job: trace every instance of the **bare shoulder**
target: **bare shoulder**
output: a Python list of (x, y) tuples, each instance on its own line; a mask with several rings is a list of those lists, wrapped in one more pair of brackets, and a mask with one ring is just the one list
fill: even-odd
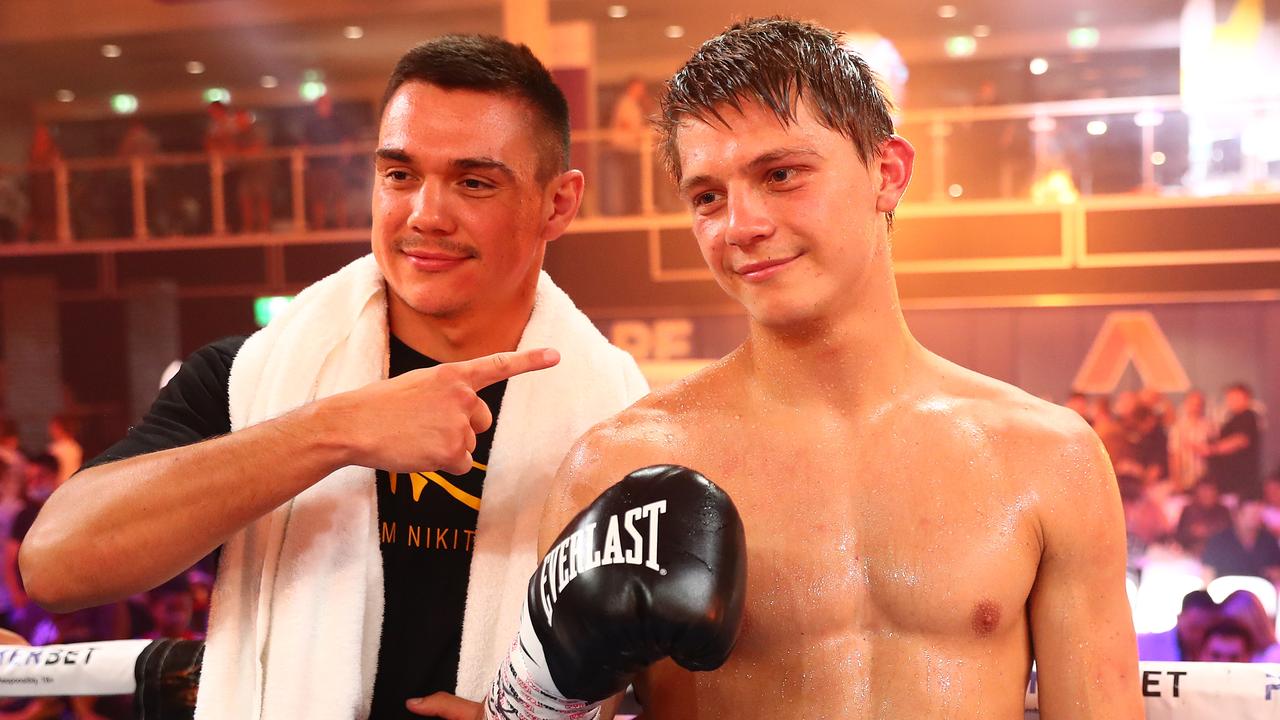
[(1091, 427), (1073, 410), (1044, 400), (1014, 386), (954, 365), (943, 385), (943, 392), (966, 410), (962, 414), (992, 437), (997, 437), (1005, 450), (1002, 454), (1011, 469), (1033, 482), (1042, 478), (1051, 487), (1062, 487), (1062, 480), (1073, 477), (1110, 479), (1110, 464), (1100, 440)]
[(699, 428), (707, 426), (706, 415), (715, 411), (716, 398), (723, 396), (717, 389), (723, 385), (722, 371), (719, 362), (680, 382), (651, 393), (620, 413), (594, 426), (573, 445), (559, 471), (556, 491), (562, 496), (562, 502), (580, 507), (588, 503), (601, 492), (634, 470), (656, 464), (679, 463), (685, 455), (690, 436)]

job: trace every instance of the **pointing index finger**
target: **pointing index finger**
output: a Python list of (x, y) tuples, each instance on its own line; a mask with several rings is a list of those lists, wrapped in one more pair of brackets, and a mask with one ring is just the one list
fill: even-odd
[(477, 390), (521, 374), (549, 368), (557, 364), (560, 358), (559, 353), (553, 349), (536, 349), (530, 350), (497, 353), (458, 363), (459, 368), (464, 372), (472, 388)]

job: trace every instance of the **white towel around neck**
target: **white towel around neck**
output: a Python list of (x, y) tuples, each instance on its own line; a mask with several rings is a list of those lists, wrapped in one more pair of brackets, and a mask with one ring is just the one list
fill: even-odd
[[(339, 469), (232, 537), (222, 548), (196, 714), (196, 720), (351, 720), (369, 715), (384, 605), (374, 470), (355, 466)], [(509, 379), (502, 403), (484, 484), (464, 619), (457, 693), (480, 700), (516, 632), (527, 579), (536, 566), (538, 522), (551, 479), (573, 441), (589, 427), (628, 406), (648, 390), (632, 357), (610, 345), (544, 272), (538, 282), (534, 307), (518, 348), (554, 347), (563, 359), (555, 368)], [(316, 399), (364, 386), (387, 377), (388, 337), (385, 285), (372, 256), (366, 256), (301, 292), (279, 318), (247, 340), (232, 363), (229, 396), (232, 431), (280, 416)]]

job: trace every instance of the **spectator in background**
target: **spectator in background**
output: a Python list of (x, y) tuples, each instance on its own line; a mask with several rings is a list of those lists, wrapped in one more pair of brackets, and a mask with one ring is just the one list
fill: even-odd
[(1250, 388), (1241, 382), (1228, 387), (1225, 398), (1228, 415), (1218, 434), (1218, 440), (1209, 445), (1210, 471), (1224, 493), (1234, 493), (1243, 499), (1258, 499), (1261, 494), (1260, 422), (1253, 405), (1253, 397)]
[(641, 209), (641, 185), (640, 181), (642, 150), (648, 128), (644, 106), (648, 93), (645, 83), (640, 78), (634, 77), (628, 81), (624, 90), (615, 102), (611, 112), (607, 148), (602, 158), (602, 211), (608, 215), (637, 215)]
[(192, 626), (194, 611), (194, 598), (191, 586), (185, 574), (181, 574), (148, 592), (153, 629), (145, 636), (149, 639), (171, 638), (189, 640), (203, 639), (203, 634), (195, 631)]
[(1119, 475), (1117, 479), (1123, 506), (1131, 567), (1136, 568), (1134, 561), (1143, 555), (1147, 547), (1164, 539), (1171, 533), (1165, 514), (1160, 506), (1145, 489), (1146, 482), (1141, 478), (1131, 475)]
[(1201, 662), (1217, 662), (1250, 663), (1255, 651), (1249, 631), (1238, 623), (1231, 620), (1223, 620), (1206, 631), (1204, 642), (1195, 659)]
[(1280, 541), (1262, 526), (1262, 505), (1255, 501), (1246, 501), (1237, 508), (1232, 526), (1210, 537), (1204, 547), (1202, 562), (1213, 569), (1218, 576), (1231, 575), (1242, 575), (1264, 577), (1275, 583), (1280, 583)]
[(1142, 476), (1149, 484), (1168, 478), (1168, 448), (1167, 435), (1161, 418), (1151, 406), (1139, 401), (1133, 409), (1128, 419), (1126, 433), (1132, 451), (1134, 463), (1141, 468)]
[(1191, 503), (1183, 508), (1175, 533), (1175, 538), (1185, 551), (1193, 556), (1200, 557), (1208, 539), (1231, 527), (1231, 512), (1221, 503), (1219, 490), (1212, 481), (1203, 480), (1196, 485)]
[(83, 464), (83, 451), (76, 439), (76, 426), (72, 418), (66, 415), (57, 415), (49, 422), (48, 431), (50, 442), (47, 448), (47, 452), (57, 459), (58, 465), (57, 486), (69, 479)]
[(1207, 630), (1221, 620), (1218, 606), (1205, 590), (1196, 590), (1184, 596), (1181, 610), (1175, 627), (1165, 632), (1138, 635), (1139, 659), (1143, 661), (1182, 661), (1194, 659), (1198, 654)]
[[(151, 160), (160, 150), (160, 143), (158, 137), (150, 131), (142, 120), (136, 117), (131, 119), (117, 149), (118, 157), (141, 160), (143, 164), (143, 181), (149, 230), (153, 233), (163, 232), (162, 227), (164, 223), (161, 219), (166, 214), (158, 204), (157, 191), (155, 179), (155, 168)], [(132, 207), (128, 206), (125, 217), (132, 218)]]
[(18, 549), (44, 503), (52, 493), (57, 483), (58, 462), (53, 456), (46, 453), (33, 458), (26, 464), (25, 493), (25, 507), (14, 516), (9, 535), (3, 539), (4, 547), (3, 558), (4, 564), (2, 577), (11, 606), (11, 627), (35, 644), (46, 644), (49, 640), (50, 627), (41, 625), (49, 618), (48, 614), (28, 601), (17, 565)]
[(226, 105), (220, 101), (213, 101), (208, 104), (206, 110), (208, 118), (204, 139), (204, 147), (206, 152), (226, 156), (233, 153), (235, 149), (235, 136), (236, 132), (234, 119)]
[(244, 233), (263, 233), (271, 230), (271, 209), (270, 198), (271, 162), (261, 157), (266, 150), (267, 142), (265, 135), (251, 112), (245, 109), (235, 111), (235, 146), (237, 154), (235, 181), (235, 190), (241, 218), (240, 231)]
[(1073, 410), (1092, 426), (1093, 424), (1087, 396), (1083, 393), (1072, 391), (1063, 406)]
[(1237, 590), (1226, 597), (1219, 607), (1223, 618), (1237, 623), (1246, 629), (1249, 633), (1253, 650), (1253, 660), (1260, 662), (1280, 662), (1280, 648), (1277, 644), (1277, 639), (1274, 626), (1259, 598), (1247, 590)]
[[(348, 227), (348, 213), (342, 168), (347, 157), (328, 154), (309, 157), (305, 182), (308, 215), (311, 229), (342, 228)], [(324, 147), (342, 144), (350, 141), (350, 134), (334, 111), (332, 98), (328, 94), (318, 97), (313, 106), (313, 112), (306, 124), (304, 132), (304, 145), (312, 147)]]
[(1205, 478), (1207, 469), (1206, 458), (1210, 443), (1215, 434), (1213, 423), (1205, 414), (1205, 397), (1199, 390), (1191, 390), (1184, 399), (1177, 417), (1171, 427), (1168, 442), (1168, 452), (1169, 474), (1175, 489), (1179, 491), (1189, 491), (1201, 480)]
[(12, 175), (0, 175), (0, 245), (18, 241), (23, 238), (23, 231), (28, 219), (29, 205), (26, 196), (19, 187), (16, 177)]
[(34, 241), (52, 241), (56, 239), (57, 231), (57, 198), (55, 166), (62, 161), (62, 154), (48, 125), (38, 122), (34, 128), (29, 156), (30, 176), (28, 187), (30, 210), (30, 238)]
[(1264, 527), (1275, 536), (1280, 537), (1280, 468), (1277, 468), (1263, 483), (1262, 517)]
[(1093, 403), (1092, 424), (1094, 430), (1101, 440), (1114, 466), (1118, 457), (1125, 457), (1125, 436), (1123, 428), (1112, 411), (1111, 399), (1104, 395), (1095, 398)]

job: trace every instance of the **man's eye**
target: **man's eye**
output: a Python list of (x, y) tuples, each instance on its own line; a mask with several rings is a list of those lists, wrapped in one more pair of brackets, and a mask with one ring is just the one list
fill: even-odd
[(794, 177), (795, 171), (791, 168), (778, 168), (770, 171), (769, 174), (769, 179), (773, 182), (779, 183), (788, 181)]
[(485, 189), (491, 187), (489, 184), (481, 180), (474, 178), (467, 178), (462, 181), (462, 184), (469, 189)]
[(405, 171), (401, 170), (391, 170), (386, 173), (385, 177), (390, 180), (400, 182), (407, 180), (409, 178), (409, 174)]
[(694, 205), (700, 206), (712, 203), (717, 199), (717, 195), (712, 192), (703, 192), (694, 196)]

